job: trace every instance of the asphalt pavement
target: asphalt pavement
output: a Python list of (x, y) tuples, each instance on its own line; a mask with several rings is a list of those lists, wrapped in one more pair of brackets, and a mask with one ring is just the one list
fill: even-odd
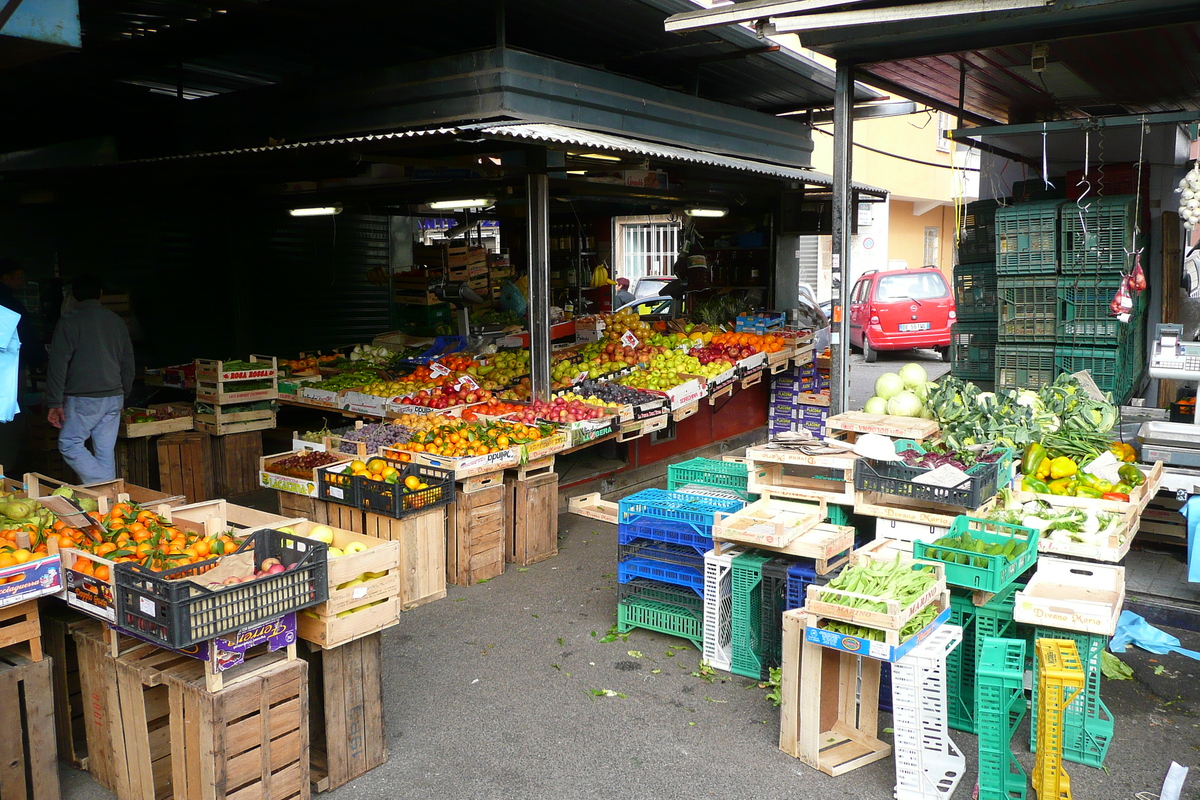
[(929, 380), (933, 382), (950, 371), (950, 364), (941, 360), (940, 356), (934, 350), (879, 351), (876, 363), (866, 364), (861, 353), (852, 351), (850, 358), (850, 376), (849, 409), (854, 410), (861, 410), (866, 402), (874, 393), (874, 383), (879, 376), (888, 372), (897, 372), (905, 363), (918, 363), (927, 371)]
[[(527, 568), (508, 567), (504, 575), (472, 588), (449, 587), (448, 597), (403, 614), (399, 625), (384, 633), (384, 698), (388, 763), (326, 796), (331, 800), (430, 798), (557, 800), (688, 796), (793, 800), (837, 798), (892, 799), (895, 763), (889, 759), (831, 779), (778, 750), (779, 713), (754, 680), (701, 671), (700, 654), (690, 642), (641, 629), (608, 643), (603, 640), (616, 621), (616, 527), (564, 513), (560, 518), (560, 556)], [(1200, 698), (1196, 690), (1200, 664), (1178, 655), (1156, 656), (1138, 651), (1123, 656), (1135, 668), (1135, 682), (1104, 682), (1102, 697), (1117, 721), (1105, 771), (1067, 763), (1074, 798), (1134, 799), (1138, 791), (1156, 795), (1172, 758), (1194, 768), (1200, 748)], [(64, 767), (64, 799), (87, 800), (112, 797), (84, 774)], [(970, 800), (976, 773), (976, 738), (953, 730), (950, 736), (967, 757), (967, 775), (955, 796)], [(1027, 772), (1033, 767), (1024, 722), (1012, 746)], [(1200, 798), (1200, 774), (1194, 773), (1183, 798)], [(1186, 647), (1200, 648), (1200, 636), (1174, 630)], [(890, 716), (880, 717), (881, 738), (890, 742)]]

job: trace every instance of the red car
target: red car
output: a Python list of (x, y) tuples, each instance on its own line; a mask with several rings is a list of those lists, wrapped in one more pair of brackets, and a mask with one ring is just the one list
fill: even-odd
[(851, 345), (860, 348), (867, 363), (875, 363), (878, 351), (935, 348), (945, 362), (950, 360), (951, 326), (956, 319), (955, 303), (949, 285), (939, 269), (931, 267), (912, 269), (868, 272), (861, 276), (851, 291), (849, 319), (849, 333)]

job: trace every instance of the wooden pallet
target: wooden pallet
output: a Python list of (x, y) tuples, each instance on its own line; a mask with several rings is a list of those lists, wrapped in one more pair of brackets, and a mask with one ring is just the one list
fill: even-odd
[(517, 471), (509, 471), (505, 477), (504, 560), (522, 566), (539, 562), (557, 555), (558, 513), (558, 474), (553, 472), (537, 474), (523, 479)]
[(212, 457), (215, 489), (217, 497), (226, 497), (253, 492), (258, 488), (260, 463), (263, 455), (262, 435), (260, 431), (239, 433), (230, 433), (212, 438)]
[(310, 781), (314, 792), (325, 792), (339, 787), (386, 762), (388, 755), (385, 739), (383, 711), (381, 634), (377, 632), (332, 650), (301, 651), (308, 664), (310, 763)]
[(34, 599), (8, 606), (0, 607), (0, 649), (8, 648), (32, 662), (40, 662), (43, 656), (38, 608), (38, 601)]
[(216, 497), (211, 438), (208, 434), (192, 431), (164, 435), (158, 441), (157, 446), (159, 470), (159, 484), (162, 490), (170, 495), (184, 495), (189, 502), (199, 502)]
[(801, 608), (783, 613), (783, 627), (780, 749), (815, 769), (835, 777), (890, 756), (892, 748), (878, 739), (878, 705), (880, 664), (878, 660), (828, 649), (805, 641), (805, 613)]
[(57, 603), (48, 603), (40, 609), (43, 649), (47, 659), (51, 661), (54, 702), (55, 729), (59, 759), (76, 769), (87, 771), (88, 767), (88, 754), (86, 736), (86, 710), (83, 696), (78, 654), (72, 631), (80, 626), (95, 626), (99, 624)]
[(457, 492), (447, 526), (446, 569), (446, 582), (466, 587), (498, 576), (504, 573), (504, 526), (505, 509), (503, 485), (472, 493)]
[[(399, 572), (400, 576), (399, 605), (402, 610), (408, 610), (446, 597), (448, 519), (454, 506), (450, 505), (431, 509), (399, 519), (372, 513), (366, 513), (366, 534), (383, 540), (399, 542)], [(503, 491), (499, 486), (492, 491)]]
[(33, 662), (11, 650), (0, 651), (0, 695), (5, 699), (0, 704), (0, 723), (4, 732), (0, 746), (0, 797), (4, 800), (59, 800), (60, 792), (54, 728), (54, 698), (52, 686), (52, 665), (50, 660)]
[(853, 411), (849, 411), (828, 418), (825, 423), (828, 431), (842, 431), (850, 435), (846, 437), (852, 442), (858, 434), (873, 433), (891, 437), (911, 439), (918, 442), (934, 438), (941, 431), (937, 421)]

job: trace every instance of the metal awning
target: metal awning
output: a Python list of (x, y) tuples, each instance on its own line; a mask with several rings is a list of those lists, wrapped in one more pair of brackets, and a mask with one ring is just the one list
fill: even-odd
[[(526, 121), (507, 121), (467, 124), (457, 126), (407, 130), (244, 148), (134, 160), (124, 164), (139, 164), (219, 158), (242, 155), (278, 153), (364, 144), (382, 144), (388, 141), (454, 139), (466, 135), (504, 141), (534, 141), (618, 153), (624, 153), (671, 162), (688, 163), (746, 172), (828, 188), (833, 187), (833, 176), (826, 173), (769, 162), (736, 157), (555, 124)], [(885, 199), (888, 190), (861, 183), (853, 183), (856, 194)]]

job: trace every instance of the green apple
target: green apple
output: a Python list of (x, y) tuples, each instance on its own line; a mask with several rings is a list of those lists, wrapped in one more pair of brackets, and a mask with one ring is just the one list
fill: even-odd
[(309, 532), (307, 537), (327, 544), (332, 544), (334, 533), (332, 529), (326, 526), (320, 525), (315, 527)]

